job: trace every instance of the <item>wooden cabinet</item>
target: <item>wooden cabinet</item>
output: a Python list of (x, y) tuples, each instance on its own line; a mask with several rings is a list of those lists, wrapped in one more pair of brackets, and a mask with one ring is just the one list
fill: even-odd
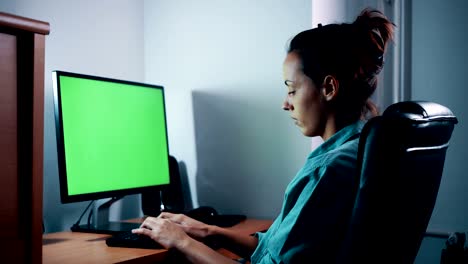
[(44, 72), (45, 36), (50, 32), (48, 23), (0, 12), (0, 251), (2, 255), (2, 263), (42, 263), (42, 215), (43, 185), (43, 127), (44, 105)]

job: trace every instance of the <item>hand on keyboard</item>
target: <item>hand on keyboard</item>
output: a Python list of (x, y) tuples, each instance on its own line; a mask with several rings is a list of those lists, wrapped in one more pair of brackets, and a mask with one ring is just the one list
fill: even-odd
[(164, 248), (158, 243), (149, 237), (144, 235), (135, 234), (130, 231), (124, 231), (106, 239), (106, 244), (111, 247), (122, 247), (135, 248), (156, 249), (160, 249)]

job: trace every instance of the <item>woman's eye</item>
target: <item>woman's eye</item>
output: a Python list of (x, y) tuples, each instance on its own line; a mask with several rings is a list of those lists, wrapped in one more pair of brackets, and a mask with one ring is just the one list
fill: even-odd
[(292, 91), (288, 92), (288, 95), (294, 95), (295, 93), (295, 91)]

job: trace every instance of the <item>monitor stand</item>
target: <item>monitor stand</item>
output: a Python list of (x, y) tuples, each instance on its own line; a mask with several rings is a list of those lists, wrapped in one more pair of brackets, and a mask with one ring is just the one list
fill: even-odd
[(108, 221), (109, 217), (109, 209), (112, 204), (123, 197), (113, 197), (108, 201), (99, 206), (97, 210), (97, 218), (96, 225), (89, 224), (77, 225), (72, 226), (71, 229), (74, 232), (98, 233), (103, 234), (114, 234), (125, 231), (131, 231), (131, 230), (139, 227), (140, 225), (139, 223), (121, 222), (112, 222)]

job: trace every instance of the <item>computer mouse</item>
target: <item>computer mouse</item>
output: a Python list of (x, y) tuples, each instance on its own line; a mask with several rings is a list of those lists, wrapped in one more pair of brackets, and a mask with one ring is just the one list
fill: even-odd
[(212, 224), (214, 220), (214, 219), (218, 214), (216, 210), (212, 207), (208, 206), (201, 206), (199, 207), (191, 210), (186, 213), (186, 215), (194, 219), (207, 224)]

